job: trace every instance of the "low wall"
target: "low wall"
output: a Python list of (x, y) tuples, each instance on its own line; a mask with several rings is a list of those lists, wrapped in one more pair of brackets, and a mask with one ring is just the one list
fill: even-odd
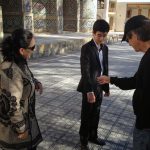
[[(68, 52), (76, 50), (80, 50), (83, 44), (84, 44), (91, 40), (92, 36), (93, 35), (87, 34), (82, 34), (84, 33), (79, 34), (75, 33), (77, 34), (71, 33), (73, 34), (57, 35), (45, 35), (47, 34), (41, 35), (35, 35), (36, 42), (36, 46), (35, 51), (34, 50), (32, 57), (31, 55), (31, 59), (34, 58), (46, 57), (55, 55), (60, 54), (64, 54)], [(110, 35), (109, 33), (106, 42), (108, 44), (113, 44), (114, 42), (118, 42), (119, 38), (120, 39), (119, 35), (121, 34), (112, 33)], [(0, 61), (1, 59), (1, 54), (0, 56)]]
[(37, 58), (45, 56), (51, 56), (59, 54), (63, 54), (69, 52), (69, 51), (80, 50), (83, 44), (84, 44), (90, 40), (92, 38), (85, 38), (83, 39), (70, 39), (58, 41), (40, 42), (39, 43), (37, 39), (37, 41), (36, 48), (31, 58), (31, 59), (33, 58)]

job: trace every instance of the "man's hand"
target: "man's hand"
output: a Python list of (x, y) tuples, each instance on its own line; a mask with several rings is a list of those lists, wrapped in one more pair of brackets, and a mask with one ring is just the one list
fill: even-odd
[(97, 80), (99, 84), (103, 84), (110, 83), (110, 77), (108, 76), (104, 76), (106, 75), (98, 77), (97, 76)]
[(43, 92), (43, 87), (41, 83), (39, 82), (37, 82), (35, 86), (36, 91), (40, 93), (38, 94), (42, 94)]
[(26, 130), (25, 132), (21, 133), (19, 133), (18, 138), (21, 139), (26, 139), (28, 136), (28, 131)]
[(88, 92), (87, 95), (87, 99), (89, 103), (95, 103), (96, 100), (94, 92)]

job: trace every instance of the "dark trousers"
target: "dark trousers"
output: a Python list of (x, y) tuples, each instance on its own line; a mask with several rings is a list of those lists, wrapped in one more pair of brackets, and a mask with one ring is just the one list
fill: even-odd
[(36, 147), (32, 148), (27, 149), (29, 150), (36, 150), (38, 148)]
[(96, 102), (94, 103), (88, 103), (87, 98), (87, 94), (82, 94), (82, 100), (81, 117), (81, 123), (79, 132), (80, 136), (80, 140), (83, 145), (87, 145), (88, 142), (88, 138), (97, 138), (97, 132), (99, 120), (100, 112), (100, 108), (102, 100), (102, 93), (100, 90), (98, 93), (97, 91), (96, 98)]

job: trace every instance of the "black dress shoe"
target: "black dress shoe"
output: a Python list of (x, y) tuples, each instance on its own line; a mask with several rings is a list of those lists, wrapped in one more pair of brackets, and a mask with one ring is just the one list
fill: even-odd
[(106, 145), (105, 141), (99, 138), (95, 138), (97, 139), (89, 139), (90, 142), (98, 145), (102, 146)]
[(81, 150), (90, 150), (88, 146), (89, 145), (82, 145), (81, 143)]

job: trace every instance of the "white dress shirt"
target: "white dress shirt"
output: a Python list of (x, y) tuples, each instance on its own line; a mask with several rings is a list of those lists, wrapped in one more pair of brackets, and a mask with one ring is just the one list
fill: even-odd
[(101, 75), (103, 75), (103, 69), (104, 71), (103, 66), (103, 53), (101, 48), (102, 48), (100, 45), (99, 43), (99, 45), (94, 41), (98, 50), (99, 57), (101, 68)]

